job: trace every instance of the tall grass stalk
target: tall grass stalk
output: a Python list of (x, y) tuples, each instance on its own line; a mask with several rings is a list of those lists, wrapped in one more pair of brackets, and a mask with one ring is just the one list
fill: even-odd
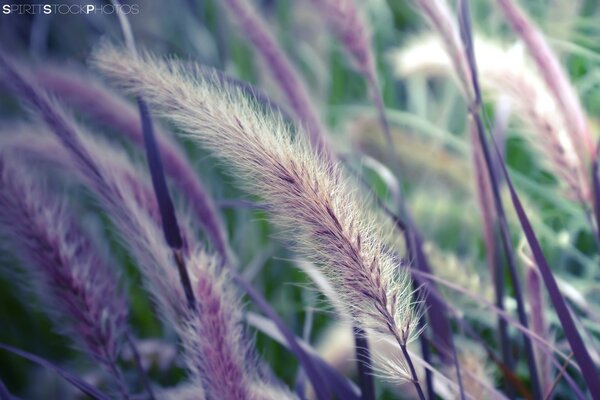
[[(484, 125), (480, 111), (483, 107), (479, 83), (477, 76), (477, 67), (473, 44), (469, 6), (467, 1), (462, 0), (459, 4), (459, 23), (461, 36), (469, 66), (473, 96), (468, 99), (469, 114), (471, 118), (470, 123), (474, 123), (477, 131), (490, 181), (501, 235), (504, 252), (508, 262), (508, 268), (513, 286), (515, 299), (517, 304), (517, 314), (522, 325), (527, 328), (528, 324), (520, 281), (516, 268), (516, 261), (508, 227), (508, 223), (499, 191), (499, 186), (497, 182), (493, 159), (488, 147)], [(534, 356), (533, 347), (530, 338), (524, 335), (524, 345), (532, 383), (533, 397), (541, 397), (541, 391), (539, 380), (538, 370)]]

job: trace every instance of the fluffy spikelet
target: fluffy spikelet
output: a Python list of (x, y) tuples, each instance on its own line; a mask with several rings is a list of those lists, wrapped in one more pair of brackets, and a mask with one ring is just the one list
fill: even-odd
[(559, 111), (563, 117), (572, 141), (577, 144), (576, 148), (583, 160), (588, 161), (592, 158), (595, 150), (595, 144), (588, 125), (585, 112), (569, 79), (558, 58), (549, 45), (542, 32), (529, 21), (525, 13), (514, 0), (496, 0), (499, 6), (511, 26), (524, 42), (530, 54), (535, 61), (544, 80), (559, 107)]
[(125, 154), (111, 147), (102, 145), (100, 141), (92, 139), (59, 104), (25, 78), (10, 61), (0, 54), (0, 67), (8, 78), (15, 93), (29, 104), (69, 155), (69, 162), (73, 171), (80, 175), (89, 189), (93, 191), (119, 230), (125, 242), (136, 258), (152, 294), (161, 307), (163, 314), (172, 319), (180, 313), (179, 308), (185, 308), (185, 298), (178, 278), (172, 253), (165, 243), (161, 230), (158, 226), (159, 216), (156, 201), (144, 176), (136, 171)]
[(353, 0), (312, 0), (319, 12), (328, 22), (352, 58), (358, 70), (369, 79), (376, 80), (375, 73), (374, 56), (371, 48), (370, 39), (370, 34), (363, 18), (356, 6)]
[(68, 161), (73, 171), (81, 176), (84, 182), (95, 194), (119, 230), (125, 242), (136, 258), (143, 273), (150, 292), (158, 302), (164, 315), (169, 319), (175, 319), (181, 308), (185, 308), (185, 299), (176, 271), (172, 252), (167, 248), (161, 231), (156, 222), (158, 214), (155, 196), (149, 194), (148, 186), (131, 165), (127, 157), (110, 147), (103, 147), (89, 136), (82, 133), (82, 129), (59, 104), (25, 78), (12, 62), (0, 52), (0, 68), (18, 96), (27, 102), (70, 156)]
[[(286, 392), (275, 384), (249, 372), (257, 368), (258, 363), (251, 355), (250, 342), (243, 337), (241, 305), (227, 284), (229, 277), (223, 272), (219, 272), (221, 261), (200, 251), (190, 252), (188, 263), (197, 301), (197, 312), (189, 309), (174, 266), (173, 253), (164, 240), (155, 201), (143, 175), (139, 174), (123, 152), (82, 135), (81, 142), (112, 189), (113, 204), (105, 200), (104, 204), (112, 218), (144, 274), (149, 291), (154, 297), (161, 309), (163, 317), (177, 330), (185, 348), (189, 367), (194, 374), (194, 382), (201, 384), (209, 398), (216, 398), (220, 394), (232, 399), (260, 399), (253, 394), (268, 390)], [(186, 243), (192, 242), (184, 224), (182, 231)], [(287, 398), (282, 395), (273, 398)]]
[(331, 27), (353, 61), (357, 70), (364, 76), (367, 81), (373, 101), (378, 111), (380, 122), (389, 145), (392, 145), (392, 140), (388, 123), (385, 114), (385, 108), (379, 86), (374, 56), (371, 44), (371, 35), (363, 16), (355, 4), (354, 0), (312, 0), (319, 12), (326, 20)]
[[(82, 129), (62, 106), (28, 81), (0, 53), (0, 65), (10, 80), (14, 91), (30, 105), (69, 156), (58, 164), (67, 165), (82, 178), (85, 185), (94, 193), (117, 227), (129, 249), (133, 254), (143, 272), (151, 293), (161, 307), (162, 313), (171, 319), (178, 314), (180, 306), (173, 306), (186, 303), (179, 282), (172, 253), (166, 245), (161, 231), (156, 224), (160, 219), (156, 202), (145, 177), (136, 170), (126, 155), (110, 146), (103, 145), (101, 141), (94, 139)], [(56, 154), (49, 154), (50, 159)]]
[[(576, 145), (566, 127), (558, 106), (538, 74), (527, 64), (519, 47), (515, 46), (507, 50), (498, 45), (480, 38), (475, 39), (475, 51), (481, 84), (494, 93), (508, 96), (515, 104), (514, 111), (532, 130), (538, 137), (532, 142), (541, 149), (555, 173), (567, 187), (569, 197), (587, 204), (590, 200), (590, 190), (584, 163), (577, 151)], [(407, 49), (397, 53), (394, 60), (397, 73), (404, 76), (420, 72), (451, 74), (452, 65), (446, 49), (440, 40), (434, 37), (426, 37)]]
[(219, 260), (198, 249), (189, 260), (190, 276), (194, 289), (198, 311), (188, 311), (184, 320), (178, 327), (185, 351), (187, 364), (195, 377), (202, 385), (209, 399), (223, 398), (233, 400), (256, 399), (290, 399), (295, 397), (284, 389), (266, 381), (266, 377), (260, 375), (257, 362), (249, 346), (250, 342), (244, 336), (242, 306), (239, 299), (230, 286), (230, 278), (221, 266)]
[(9, 159), (0, 154), (0, 225), (4, 228), (2, 235), (24, 262), (33, 283), (38, 285), (48, 311), (59, 310), (58, 327), (72, 338), (98, 361), (110, 368), (114, 368), (120, 346), (127, 329), (128, 309), (126, 299), (119, 289), (117, 276), (101, 257), (91, 241), (80, 228), (64, 203), (48, 193), (24, 170), (8, 163)]
[(338, 292), (349, 314), (363, 327), (384, 335), (390, 335), (401, 344), (410, 341), (415, 333), (414, 309), (409, 276), (399, 266), (400, 262), (385, 245), (391, 232), (373, 224), (378, 218), (370, 211), (368, 203), (349, 186), (340, 169), (318, 158), (301, 136), (293, 139), (291, 130), (276, 116), (262, 113), (235, 88), (217, 86), (212, 82), (195, 78), (176, 65), (154, 60), (146, 55), (143, 60), (134, 58), (114, 48), (104, 48), (94, 58), (96, 66), (131, 91), (147, 98), (162, 115), (170, 119), (192, 138), (201, 142), (225, 162), (251, 193), (258, 195), (268, 202), (276, 222), (294, 232), (298, 249), (311, 260), (320, 265)]

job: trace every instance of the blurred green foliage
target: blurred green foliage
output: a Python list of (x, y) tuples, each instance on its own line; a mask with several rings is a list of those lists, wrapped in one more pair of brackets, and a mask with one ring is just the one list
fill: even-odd
[[(448, 80), (400, 80), (393, 76), (388, 51), (403, 45), (428, 28), (407, 1), (370, 0), (362, 2), (374, 30), (373, 41), (386, 107), (390, 110), (412, 113), (419, 121), (436, 125), (445, 137), (435, 136), (440, 132), (400, 122), (394, 124), (400, 134), (412, 135), (450, 154), (449, 161), (470, 166), (465, 108), (456, 85)], [(359, 119), (374, 115), (365, 84), (306, 0), (261, 1), (262, 12), (290, 57), (304, 74), (322, 113), (342, 148), (351, 148), (348, 131), (357, 128)], [(238, 78), (262, 87), (279, 102), (277, 92), (251, 47), (214, 0), (162, 1), (140, 0), (141, 14), (130, 16), (139, 45), (160, 53), (198, 60), (204, 64), (224, 69)], [(554, 178), (540, 161), (528, 140), (524, 140), (520, 126), (511, 124), (506, 143), (507, 164), (520, 176), (516, 180), (535, 216), (534, 220), (555, 274), (576, 287), (596, 305), (599, 301), (598, 253), (585, 216), (574, 204), (562, 199)], [(314, 344), (333, 320), (322, 302), (307, 294), (308, 278), (289, 261), (295, 256), (286, 249), (287, 239), (269, 225), (263, 212), (228, 208), (225, 212), (232, 245), (242, 265), (248, 265), (271, 245), (274, 251), (253, 282), (297, 334), (302, 334), (308, 307), (317, 307), (310, 337)], [(412, 174), (409, 168), (401, 183), (425, 237), (440, 248), (453, 253), (478, 274), (487, 275), (478, 215), (472, 189), (472, 176), (464, 176), (464, 187), (441, 186), (435, 175), (422, 181), (423, 170)], [(571, 10), (573, 3), (565, 0), (536, 0), (522, 3), (549, 36), (564, 61), (597, 130), (600, 112), (600, 31), (598, 1), (584, 0), (579, 12)], [(0, 341), (32, 352), (64, 365), (83, 376), (93, 370), (93, 365), (69, 347), (68, 341), (54, 333), (50, 321), (36, 309), (35, 302), (26, 290), (30, 285), (12, 272), (20, 269), (10, 255), (10, 249), (4, 249), (1, 261), (0, 288)], [(9, 49), (16, 55), (37, 62), (51, 61), (84, 64), (90, 50), (102, 40), (121, 40), (116, 18), (108, 16), (55, 16), (50, 20), (41, 50), (31, 55), (31, 32), (42, 23), (38, 17), (0, 15), (0, 30)], [(108, 225), (104, 232), (125, 276), (131, 304), (131, 323), (138, 338), (152, 338), (173, 335), (170, 328), (161, 326), (141, 285), (139, 274)], [(34, 385), (37, 367), (0, 350), (0, 376), (12, 391), (27, 398), (59, 398), (57, 393), (46, 392), (44, 397), (36, 397)], [(195, 166), (216, 199), (244, 198), (222, 165), (218, 165), (203, 151), (187, 146)], [(298, 364), (289, 352), (261, 334), (256, 334), (258, 351), (280, 378), (293, 386)], [(476, 0), (473, 7), (475, 29), (496, 38), (514, 39), (491, 0)], [(490, 344), (495, 342), (493, 321), (481, 320), (466, 313), (466, 317)], [(183, 378), (183, 370), (167, 374), (154, 372), (154, 378), (165, 384), (172, 384)], [(16, 118), (18, 113), (9, 100), (2, 97), (0, 114), (4, 120)], [(385, 197), (386, 187), (376, 174), (365, 174), (376, 192)], [(393, 398), (392, 392), (379, 385), (380, 398)], [(448, 143), (454, 137), (464, 149), (457, 153)], [(561, 6), (572, 11), (559, 22)], [(487, 103), (490, 120), (494, 118), (494, 103)], [(513, 230), (515, 243), (522, 237), (519, 228)], [(526, 380), (525, 368), (516, 370), (520, 377)], [(559, 396), (567, 393), (564, 388), (558, 387)], [(569, 240), (558, 243), (565, 235)]]

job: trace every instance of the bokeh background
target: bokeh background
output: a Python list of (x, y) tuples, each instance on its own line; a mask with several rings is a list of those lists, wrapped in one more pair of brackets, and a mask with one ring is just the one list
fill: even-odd
[[(407, 78), (395, 75), (394, 53), (418, 41), (431, 30), (407, 0), (362, 0), (358, 2), (371, 28), (380, 83), (402, 170), (401, 184), (408, 203), (428, 244), (428, 251), (437, 274), (489, 299), (492, 289), (485, 259), (480, 217), (477, 208), (466, 121), (466, 107), (457, 83), (447, 76), (415, 75)], [(365, 83), (309, 0), (263, 0), (254, 2), (293, 63), (301, 71), (338, 151), (360, 169), (376, 192), (385, 199), (390, 199), (385, 180), (358, 155), (368, 155), (384, 164), (388, 163), (384, 142)], [(241, 200), (250, 200), (234, 186), (224, 167), (195, 146), (185, 144), (188, 154), (226, 219), (232, 248), (254, 284), (297, 334), (319, 347), (336, 321), (304, 273), (296, 267), (296, 256), (287, 249), (285, 236), (268, 224), (264, 212), (247, 207)], [(599, 258), (586, 215), (572, 202), (563, 197), (557, 181), (532, 144), (530, 132), (499, 108), (506, 107), (501, 98), (484, 96), (491, 122), (498, 116), (508, 118), (502, 148), (557, 278), (589, 305), (600, 311)], [(263, 89), (275, 102), (285, 103), (267, 69), (218, 0), (126, 1), (139, 7), (139, 13), (129, 15), (137, 45), (155, 53), (194, 61), (220, 70)], [(116, 14), (43, 15), (0, 14), (0, 41), (4, 50), (30, 65), (68, 66), (77, 70), (86, 69), (89, 53), (102, 41), (122, 42)], [(544, 32), (562, 60), (587, 111), (596, 138), (600, 119), (600, 3), (596, 0), (532, 0), (520, 2)], [(98, 368), (70, 347), (68, 340), (55, 333), (48, 318), (36, 308), (9, 248), (0, 249), (0, 341), (33, 352), (66, 367), (94, 381)], [(141, 286), (139, 274), (109, 225), (97, 216), (98, 211), (91, 203), (81, 218), (107, 240), (115, 260), (123, 268), (132, 308), (131, 321), (136, 336), (154, 353), (152, 377), (165, 386), (177, 384), (185, 376), (183, 368), (169, 359), (176, 348), (173, 332), (158, 321)], [(54, 374), (0, 350), (0, 376), (14, 394), (33, 399), (63, 399), (76, 395)], [(475, 33), (512, 45), (516, 39), (492, 0), (471, 1)], [(259, 352), (280, 378), (293, 386), (297, 371), (296, 360), (284, 348), (260, 334), (255, 333)], [(443, 291), (452, 303), (460, 306), (466, 318), (495, 347), (495, 318), (476, 304), (448, 291)], [(0, 82), (0, 134), (10, 136), (12, 124), (26, 115)], [(382, 398), (398, 398), (398, 392), (379, 383)], [(590, 322), (586, 325), (596, 341), (600, 325)], [(473, 343), (458, 343), (465, 352), (478, 352)], [(516, 372), (526, 380), (526, 365), (520, 362)], [(514, 244), (523, 242), (515, 222)], [(559, 385), (557, 395), (567, 399), (568, 390)], [(64, 0), (59, 4), (92, 4), (92, 0), (80, 2)], [(500, 374), (490, 366), (492, 380)], [(564, 338), (557, 336), (556, 342), (563, 347)], [(1, 4), (27, 4), (2, 0)], [(514, 312), (514, 304), (508, 303), (509, 311)]]

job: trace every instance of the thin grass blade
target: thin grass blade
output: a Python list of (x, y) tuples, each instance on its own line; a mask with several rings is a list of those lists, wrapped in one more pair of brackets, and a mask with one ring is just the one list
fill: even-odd
[(0, 378), (0, 400), (13, 400), (14, 398), (10, 393), (6, 387), (3, 381)]
[(369, 346), (369, 344), (365, 336), (367, 334), (359, 327), (353, 327), (353, 332), (355, 343), (355, 349), (357, 360), (358, 380), (362, 396), (361, 395), (362, 400), (375, 400), (376, 398), (372, 367)]
[[(474, 51), (469, 4), (468, 0), (460, 0), (459, 5), (459, 22), (461, 37), (466, 54), (471, 77), (471, 83), (474, 94), (469, 108), (469, 112), (475, 123), (488, 172), (498, 219), (504, 251), (508, 265), (509, 273), (513, 284), (514, 294), (517, 306), (517, 314), (520, 322), (523, 326), (528, 327), (527, 316), (525, 311), (524, 298), (516, 266), (515, 254), (511, 240), (506, 216), (500, 193), (500, 187), (495, 171), (493, 158), (489, 149), (485, 133), (485, 129), (480, 111), (482, 107), (482, 100), (480, 87), (477, 75), (477, 66)], [(531, 382), (534, 398), (541, 398), (541, 389), (539, 381), (538, 369), (535, 360), (532, 342), (528, 336), (524, 335), (523, 340), (527, 361), (529, 367)], [(502, 159), (498, 152), (498, 160)]]
[[(137, 96), (137, 100), (141, 121), (142, 132), (144, 140), (144, 146), (151, 176), (152, 184), (159, 208), (164, 236), (169, 246), (173, 249), (177, 268), (190, 310), (196, 308), (196, 302), (189, 275), (182, 252), (183, 244), (181, 233), (170, 194), (167, 185), (161, 157), (156, 142), (153, 125), (148, 107), (141, 96)], [(126, 45), (131, 54), (137, 57), (137, 52), (131, 27), (127, 18), (122, 12), (117, 14)], [(114, 6), (120, 6), (119, 0), (111, 0)]]
[(159, 207), (165, 238), (170, 247), (177, 249), (182, 249), (183, 243), (172, 200), (167, 187), (162, 161), (156, 143), (153, 126), (148, 108), (143, 99), (138, 98), (138, 104), (142, 126), (146, 154), (153, 186)]
[[(297, 343), (302, 347), (308, 357), (310, 357), (317, 367), (320, 373), (326, 380), (332, 384), (334, 394), (340, 399), (357, 400), (361, 400), (361, 394), (359, 388), (333, 368), (316, 354), (316, 350), (312, 349), (309, 344), (297, 338)], [(248, 321), (249, 325), (253, 326), (272, 339), (285, 346), (292, 351), (285, 337), (282, 337), (281, 332), (275, 322), (256, 314), (248, 313)]]
[(7, 351), (26, 359), (43, 367), (54, 371), (64, 379), (87, 395), (96, 400), (110, 400), (110, 397), (97, 390), (82, 379), (59, 366), (34, 354), (28, 352), (5, 344), (0, 343), (0, 349)]
[[(592, 360), (580, 335), (577, 329), (556, 281), (544, 255), (542, 249), (511, 180), (504, 163), (502, 163), (501, 168), (510, 191), (512, 202), (539, 270), (550, 295), (550, 298), (553, 304), (572, 350), (591, 395), (595, 399), (600, 399), (600, 376), (596, 367)], [(494, 141), (494, 147), (499, 155), (499, 151)]]
[[(275, 325), (278, 331), (282, 334), (290, 349), (304, 369), (308, 378), (313, 386), (318, 399), (327, 400), (331, 398), (331, 392), (332, 388), (328, 383), (333, 381), (324, 378), (318, 370), (313, 360), (301, 346), (293, 333), (261, 294), (249, 283), (239, 275), (233, 268), (231, 272), (234, 282), (243, 289), (257, 306)], [(337, 385), (333, 385), (335, 390)]]

